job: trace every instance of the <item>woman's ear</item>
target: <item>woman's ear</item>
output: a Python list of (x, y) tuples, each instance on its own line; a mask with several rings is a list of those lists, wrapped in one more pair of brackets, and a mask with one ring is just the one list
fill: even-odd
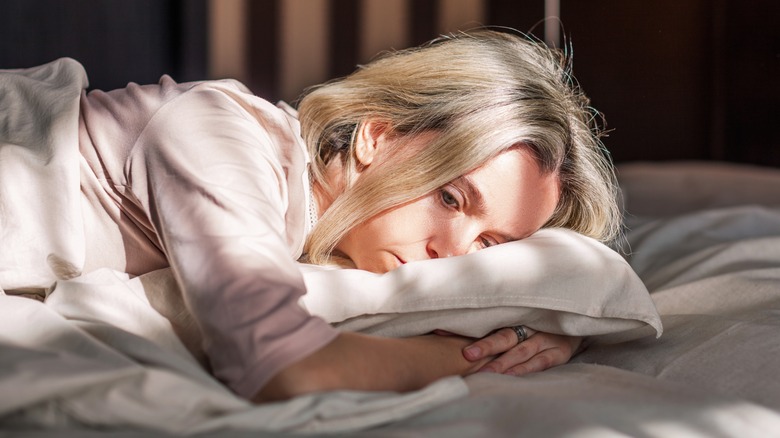
[(381, 122), (374, 120), (368, 120), (362, 123), (357, 134), (355, 145), (355, 157), (359, 166), (364, 168), (370, 165), (384, 146), (387, 139), (387, 134), (388, 128), (386, 123)]

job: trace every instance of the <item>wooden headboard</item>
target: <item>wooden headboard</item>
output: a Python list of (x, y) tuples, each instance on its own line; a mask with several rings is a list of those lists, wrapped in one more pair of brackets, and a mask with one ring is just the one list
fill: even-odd
[[(124, 86), (128, 82), (154, 82), (165, 72), (179, 81), (234, 76), (248, 84), (256, 93), (271, 100), (293, 100), (305, 86), (348, 73), (378, 50), (421, 43), (443, 32), (483, 25), (506, 26), (544, 36), (544, 26), (558, 21), (544, 20), (550, 9), (545, 0), (151, 0), (120, 1), (0, 0), (0, 69), (36, 65), (61, 56), (72, 56), (85, 64), (93, 87), (106, 89)], [(656, 0), (652, 2), (613, 0), (557, 0), (562, 37), (573, 46), (575, 76), (592, 100), (593, 106), (604, 113), (610, 133), (604, 140), (615, 161), (714, 160), (780, 166), (780, 136), (779, 132), (780, 76), (780, 2), (773, 0)]]

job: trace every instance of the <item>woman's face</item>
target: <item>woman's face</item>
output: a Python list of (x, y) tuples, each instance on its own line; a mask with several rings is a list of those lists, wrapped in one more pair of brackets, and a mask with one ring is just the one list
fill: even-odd
[(377, 215), (350, 231), (335, 249), (350, 259), (357, 268), (382, 273), (392, 270), (408, 262), (467, 254), (489, 246), (525, 238), (539, 229), (551, 216), (558, 202), (559, 191), (557, 176), (542, 174), (532, 156), (521, 147), (504, 152), (481, 167), (457, 179), (428, 195)]

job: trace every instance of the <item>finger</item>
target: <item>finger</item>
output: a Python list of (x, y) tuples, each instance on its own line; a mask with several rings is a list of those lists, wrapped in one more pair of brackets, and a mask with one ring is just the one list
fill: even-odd
[(533, 339), (529, 339), (513, 348), (484, 365), (479, 371), (486, 372), (503, 373), (515, 366), (526, 362), (536, 355), (545, 348), (544, 342), (537, 339)]
[[(482, 359), (486, 357), (498, 355), (507, 351), (514, 347), (521, 341), (518, 337), (517, 333), (511, 328), (502, 328), (466, 347), (463, 352), (464, 356), (467, 360), (474, 361)], [(524, 326), (527, 336), (526, 341), (539, 332)]]
[(439, 329), (435, 329), (432, 333), (436, 335), (443, 336), (455, 336), (455, 334), (451, 332)]
[[(532, 359), (536, 355), (543, 354), (545, 355), (540, 362), (534, 362), (529, 365), (529, 371), (523, 373), (535, 371), (539, 367), (547, 367), (559, 365), (568, 362), (572, 355), (574, 349), (573, 344), (579, 343), (579, 339), (567, 336), (555, 335), (547, 333), (539, 333), (532, 337), (491, 361), (481, 368), (480, 371), (487, 372), (505, 373), (509, 370)], [(553, 361), (549, 364), (543, 362), (547, 357)], [(523, 372), (521, 367), (517, 372)]]
[(505, 352), (517, 345), (518, 341), (516, 333), (510, 328), (503, 328), (487, 336), (464, 348), (463, 353), (464, 357), (470, 361), (475, 361), (486, 357), (500, 354)]
[(514, 366), (506, 370), (503, 374), (518, 376), (541, 371), (566, 363), (569, 356), (559, 349), (555, 348), (551, 349), (545, 350), (534, 356), (525, 362)]
[(526, 340), (527, 340), (531, 338), (536, 334), (539, 333), (539, 332), (526, 326), (524, 326), (527, 335)]

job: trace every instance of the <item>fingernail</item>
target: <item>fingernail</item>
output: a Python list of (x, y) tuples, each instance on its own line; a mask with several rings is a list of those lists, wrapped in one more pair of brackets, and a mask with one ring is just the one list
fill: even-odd
[(495, 372), (497, 371), (490, 367), (484, 367), (477, 371), (480, 373), (497, 373)]
[(469, 347), (465, 348), (464, 353), (467, 358), (472, 360), (481, 358), (480, 357), (482, 352), (480, 348), (475, 346), (471, 346)]

